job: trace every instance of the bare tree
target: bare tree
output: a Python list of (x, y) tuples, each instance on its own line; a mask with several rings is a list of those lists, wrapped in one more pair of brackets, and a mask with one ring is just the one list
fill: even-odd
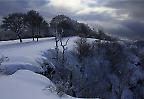
[(35, 39), (36, 37), (38, 42), (38, 38), (40, 37), (42, 27), (47, 27), (48, 24), (47, 23), (44, 19), (37, 11), (31, 10), (28, 12), (27, 13), (26, 18), (27, 26), (31, 29), (33, 41), (34, 41), (34, 37)]
[(58, 45), (59, 39), (59, 34), (57, 30), (57, 25), (54, 30), (55, 30), (54, 33), (55, 31), (54, 35), (55, 33), (55, 45), (56, 57), (55, 58), (58, 63), (59, 59), (59, 49)]
[(60, 44), (62, 48), (62, 65), (64, 66), (66, 60), (65, 59), (65, 51), (67, 50), (67, 46), (69, 39), (67, 39), (65, 43), (62, 41), (62, 37), (60, 40)]
[(32, 30), (31, 31), (33, 40), (34, 42), (34, 34), (35, 36), (34, 30), (36, 27), (36, 19), (38, 15), (37, 11), (31, 10), (28, 12), (27, 13), (26, 19), (28, 27)]
[(39, 38), (41, 33), (41, 25), (46, 23), (46, 22), (43, 18), (43, 17), (39, 15), (40, 16), (37, 16), (36, 20), (36, 24), (37, 34), (35, 35), (37, 39), (37, 42)]
[(18, 37), (20, 40), (21, 43), (22, 41), (21, 34), (24, 30), (25, 26), (26, 28), (25, 23), (25, 14), (21, 13), (12, 13), (14, 14), (9, 14), (9, 15), (3, 18), (1, 28), (7, 31), (10, 31), (8, 30), (15, 32)]

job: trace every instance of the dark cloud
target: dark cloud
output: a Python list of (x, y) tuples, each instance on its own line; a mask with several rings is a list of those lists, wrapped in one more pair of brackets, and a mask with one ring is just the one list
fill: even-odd
[(5, 0), (7, 1), (2, 0), (4, 1), (0, 1), (0, 15), (3, 16), (8, 14), (9, 13), (21, 11), (27, 10), (25, 9), (28, 8), (28, 2), (24, 1), (11, 1), (13, 0), (9, 1)]
[[(112, 34), (117, 35), (133, 38), (138, 39), (143, 39), (144, 35), (144, 13), (143, 9), (144, 5), (144, 0), (88, 0), (93, 2), (88, 2), (86, 6), (85, 5), (83, 6), (89, 8), (92, 10), (96, 8), (103, 7), (103, 9), (107, 9), (106, 10), (100, 12), (100, 11), (95, 10), (88, 13), (77, 14), (77, 10), (75, 11), (73, 11), (69, 8), (58, 7), (50, 4), (52, 0), (0, 0), (0, 19), (10, 13), (15, 12), (25, 12), (32, 9), (39, 11), (41, 15), (42, 15), (48, 20), (49, 20), (53, 17), (59, 14), (64, 14), (69, 16), (77, 20), (91, 24), (96, 25), (96, 24), (100, 24), (104, 27), (107, 32), (111, 32)], [(69, 0), (64, 0), (65, 2), (69, 2)], [(110, 8), (111, 10), (110, 12), (109, 10)]]
[(46, 5), (44, 4), (48, 1), (44, 0), (1, 0), (0, 3), (0, 16), (4, 16), (10, 13), (17, 12), (25, 12), (31, 9), (36, 9), (44, 5)]
[(112, 20), (112, 17), (107, 14), (103, 13), (91, 13), (89, 14), (80, 15), (76, 16), (73, 16), (74, 18), (79, 20), (80, 21), (86, 21), (84, 22), (91, 21), (107, 21)]
[(140, 20), (144, 19), (144, 13), (143, 9), (144, 5), (144, 0), (111, 0), (104, 5), (105, 6), (118, 10), (117, 11), (117, 13), (128, 13), (130, 18), (134, 19), (135, 20)]
[(143, 39), (144, 35), (144, 23), (143, 22), (133, 21), (126, 21), (122, 23), (123, 26), (131, 30), (132, 31), (134, 32), (129, 35), (133, 36), (133, 38), (136, 38)]

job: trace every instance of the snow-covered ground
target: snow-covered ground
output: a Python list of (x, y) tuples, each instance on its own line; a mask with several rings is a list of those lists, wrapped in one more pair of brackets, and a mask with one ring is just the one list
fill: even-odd
[[(11, 74), (13, 75), (1, 75), (0, 73), (0, 99), (52, 99), (56, 99), (60, 98), (56, 93), (57, 92), (52, 92), (48, 90), (48, 86), (52, 85), (52, 84), (49, 79), (41, 75), (34, 73), (42, 70), (39, 65), (38, 62), (41, 58), (47, 58), (43, 56), (43, 52), (55, 48), (55, 41), (53, 37), (50, 38), (41, 38), (38, 43), (37, 41), (33, 42), (32, 39), (27, 39), (23, 40), (23, 43), (19, 43), (19, 40), (9, 41), (1, 41), (0, 44), (0, 56), (4, 56), (8, 57), (9, 60), (1, 64), (0, 69), (6, 70), (5, 74), (6, 73)], [(108, 71), (113, 67), (109, 66), (108, 67), (109, 60), (105, 60), (106, 55), (107, 54), (103, 55), (106, 48), (98, 48), (94, 50), (97, 51), (101, 50), (99, 54), (96, 53), (97, 56), (91, 58), (84, 62), (86, 63), (87, 69), (86, 67), (87, 72), (85, 73), (89, 74), (89, 81), (93, 80), (93, 77), (98, 77), (106, 73), (107, 77), (102, 79), (108, 80), (109, 78), (109, 82), (105, 83), (106, 82), (101, 82), (102, 81), (100, 78), (100, 85), (96, 82), (94, 87), (96, 92), (100, 89), (105, 90), (102, 86), (101, 88), (101, 84), (103, 87), (106, 83), (107, 84), (104, 88), (107, 88), (108, 83), (109, 84), (113, 86), (112, 88), (113, 92), (109, 93), (111, 98), (111, 95), (116, 98), (118, 94), (114, 91), (118, 89), (116, 88), (122, 88), (119, 86), (126, 86), (123, 88), (117, 90), (122, 90), (122, 93), (119, 92), (119, 94), (122, 94), (122, 99), (134, 99), (132, 98), (135, 94), (137, 95), (141, 94), (141, 97), (143, 97), (143, 85), (139, 88), (139, 92), (133, 92), (130, 88), (129, 84), (131, 85), (137, 86), (139, 81), (143, 81), (144, 77), (143, 72), (136, 64), (139, 62), (139, 58), (129, 51), (123, 42), (118, 42), (124, 47), (123, 50), (122, 55), (125, 55), (129, 57), (126, 57), (127, 61), (123, 63), (124, 62), (120, 62), (121, 65), (117, 65), (119, 66), (118, 70), (123, 72), (127, 75), (120, 75), (124, 77), (124, 79), (122, 82), (121, 80), (117, 73), (110, 74), (112, 73)], [(70, 39), (68, 43), (68, 50), (73, 50), (74, 46), (74, 41), (79, 38), (77, 37), (72, 37), (68, 38), (64, 38), (64, 42), (68, 39)], [(73, 66), (77, 65), (77, 59), (76, 61), (76, 65), (73, 56), (69, 55), (69, 53), (67, 53), (69, 56), (69, 62), (73, 64)], [(74, 98), (66, 95), (64, 96), (66, 97), (61, 97), (64, 98), (70, 99)], [(91, 86), (84, 85), (87, 91), (87, 88)], [(52, 53), (48, 54), (48, 58), (50, 58)], [(96, 39), (88, 39), (90, 42)], [(128, 84), (122, 83), (126, 81), (129, 82), (128, 83)], [(130, 70), (131, 75), (127, 74)], [(127, 81), (127, 77), (129, 77), (128, 81)], [(111, 46), (111, 41), (109, 46)], [(113, 46), (114, 48), (118, 46)], [(101, 67), (101, 63), (102, 61), (102, 65)], [(106, 93), (102, 94), (105, 95)], [(102, 41), (105, 42), (107, 41)], [(122, 57), (124, 56), (119, 56)], [(76, 76), (78, 75), (77, 73)]]
[(77, 99), (66, 95), (62, 97), (60, 97), (55, 93), (57, 92), (52, 92), (46, 88), (49, 86), (51, 86), (53, 85), (50, 80), (43, 76), (35, 73), (31, 71), (27, 70), (20, 70), (18, 71), (12, 75), (6, 75), (0, 76), (0, 99)]
[[(56, 93), (56, 92), (51, 93), (51, 91), (46, 88), (51, 85), (53, 85), (52, 84), (49, 79), (41, 75), (37, 74), (31, 71), (40, 71), (41, 69), (37, 62), (38, 59), (42, 58), (42, 56), (43, 52), (49, 49), (53, 49), (55, 45), (54, 38), (52, 37), (50, 38), (41, 38), (39, 42), (33, 42), (32, 39), (27, 39), (23, 40), (23, 43), (19, 43), (19, 40), (7, 41), (1, 41), (0, 44), (0, 56), (3, 56), (8, 57), (8, 61), (2, 63), (0, 68), (2, 69), (6, 69), (6, 72), (13, 75), (4, 75), (0, 74), (0, 99), (58, 99), (60, 98)], [(74, 99), (71, 97), (66, 95), (65, 97), (61, 97), (64, 99)], [(70, 40), (74, 40), (77, 38), (75, 37)], [(69, 45), (70, 47), (72, 43), (69, 43)]]
[[(50, 37), (52, 38), (41, 38), (38, 43), (37, 41), (33, 42), (32, 39), (25, 39), (24, 38), (23, 43), (19, 43), (19, 40), (5, 41), (1, 41), (0, 44), (0, 54), (1, 56), (5, 56), (9, 58), (10, 59), (6, 62), (3, 62), (1, 68), (5, 68), (6, 67), (8, 72), (12, 73), (17, 70), (22, 69), (26, 69), (31, 70), (37, 72), (41, 70), (41, 69), (38, 65), (37, 61), (41, 58), (42, 58), (42, 56), (43, 52), (49, 49), (54, 49), (55, 44), (54, 37)], [(73, 37), (69, 39), (68, 47), (70, 50), (73, 44), (73, 40), (74, 42), (77, 38), (78, 37)], [(69, 38), (64, 38), (67, 39)]]
[[(54, 49), (55, 43), (54, 38), (52, 37), (50, 38), (42, 38), (38, 41), (40, 42), (33, 42), (32, 39), (25, 39), (24, 38), (23, 43), (19, 43), (19, 40), (3, 41), (0, 42), (0, 56), (3, 56), (8, 57), (8, 61), (2, 63), (0, 67), (2, 69), (6, 69), (7, 73), (11, 74), (13, 75), (4, 75), (0, 74), (0, 98), (5, 99), (59, 99), (60, 97), (56, 94), (55, 90), (54, 92), (49, 91), (47, 87), (53, 85), (51, 81), (47, 78), (41, 75), (35, 73), (32, 71), (40, 71), (41, 69), (38, 63), (37, 64), (38, 59), (42, 58), (42, 56), (43, 52), (50, 49)], [(78, 37), (74, 37), (70, 39), (69, 44), (69, 48), (72, 47), (73, 41)], [(65, 96), (61, 98), (65, 99), (72, 99), (74, 98), (67, 95), (65, 95)]]

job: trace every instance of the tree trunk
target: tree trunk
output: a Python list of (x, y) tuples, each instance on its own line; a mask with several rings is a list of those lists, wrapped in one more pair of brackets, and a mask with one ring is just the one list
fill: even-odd
[(62, 55), (62, 64), (64, 67), (65, 63), (65, 50), (64, 46), (61, 47), (63, 48)]
[(37, 36), (37, 43), (38, 41), (38, 34)]
[(59, 56), (58, 54), (59, 52), (58, 43), (58, 39), (59, 38), (55, 37), (55, 42), (56, 46), (55, 44), (56, 56), (56, 60), (58, 64), (58, 60)]
[(32, 29), (32, 36), (34, 42), (34, 33), (33, 26), (31, 27)]
[(34, 34), (32, 38), (33, 38), (33, 41), (35, 41), (34, 36)]
[(36, 30), (36, 37), (38, 43), (38, 39), (39, 29), (39, 25), (37, 23)]
[(18, 33), (18, 37), (20, 41), (20, 43), (22, 43), (22, 39), (20, 35)]
[(37, 37), (37, 42), (39, 39), (40, 33), (40, 29), (41, 27), (39, 23), (38, 27), (38, 31), (37, 34), (38, 32)]

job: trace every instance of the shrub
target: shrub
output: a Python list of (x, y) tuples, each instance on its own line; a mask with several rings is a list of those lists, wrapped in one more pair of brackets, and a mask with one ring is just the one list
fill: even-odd
[(4, 62), (9, 60), (8, 57), (2, 56), (0, 59), (0, 65)]
[(68, 91), (68, 83), (62, 82), (64, 81), (58, 81), (60, 82), (56, 83), (56, 89), (57, 95), (61, 97), (65, 95), (64, 94)]
[(64, 97), (65, 93), (69, 90), (68, 84), (70, 83), (66, 83), (62, 81), (58, 81), (55, 85), (52, 84), (45, 88), (52, 93), (56, 92), (56, 94), (60, 97)]
[[(0, 65), (4, 62), (8, 61), (9, 60), (8, 57), (2, 56), (0, 59)], [(6, 73), (4, 72), (8, 69), (6, 68), (2, 69), (1, 67), (0, 69), (0, 73)]]
[(81, 36), (81, 38), (75, 41), (76, 45), (76, 50), (75, 48), (76, 52), (76, 56), (77, 55), (79, 60), (82, 61), (83, 59), (84, 58), (90, 56), (91, 52), (92, 52), (91, 45), (88, 43), (86, 38), (82, 38)]
[(144, 54), (143, 52), (140, 56), (140, 65), (144, 70)]
[(59, 82), (55, 84), (55, 87), (54, 85), (50, 85), (47, 87), (45, 88), (52, 93), (56, 92), (56, 93), (59, 97), (63, 97), (65, 94), (66, 88), (65, 84), (59, 81)]

